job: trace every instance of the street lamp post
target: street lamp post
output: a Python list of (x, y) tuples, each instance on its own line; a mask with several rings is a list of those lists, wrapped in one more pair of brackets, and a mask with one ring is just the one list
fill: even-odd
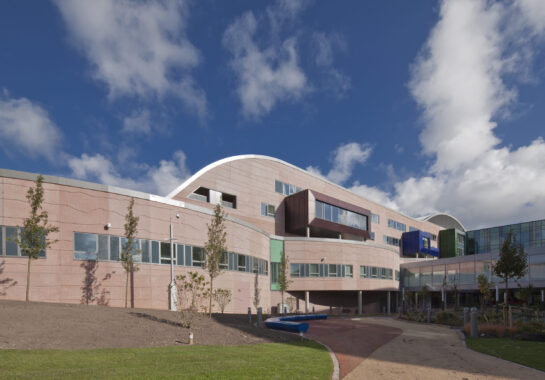
[[(170, 234), (169, 238), (170, 244), (170, 269), (171, 279), (169, 287), (169, 310), (173, 311), (177, 311), (177, 289), (174, 278), (174, 243), (172, 219), (170, 215)], [(175, 218), (179, 219), (179, 214), (177, 213)]]

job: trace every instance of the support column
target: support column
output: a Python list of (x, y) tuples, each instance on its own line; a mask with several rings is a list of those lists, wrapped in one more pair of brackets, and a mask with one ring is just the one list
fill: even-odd
[(309, 238), (310, 236), (310, 228), (308, 225), (306, 228), (306, 237)]
[(391, 313), (391, 293), (389, 290), (387, 293), (387, 315), (390, 315)]
[(342, 240), (342, 234), (340, 233), (339, 232), (338, 239)]
[(309, 312), (309, 291), (305, 291), (305, 313), (308, 314)]
[(358, 291), (358, 314), (361, 315), (362, 313), (362, 291), (360, 291), (362, 290)]

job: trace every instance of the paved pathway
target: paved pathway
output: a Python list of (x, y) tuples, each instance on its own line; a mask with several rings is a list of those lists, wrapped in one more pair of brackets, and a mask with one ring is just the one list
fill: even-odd
[(357, 320), (339, 319), (312, 322), (308, 335), (317, 339), (331, 347), (340, 361), (341, 378), (346, 380), (361, 379), (438, 379), (442, 380), (457, 379), (545, 379), (545, 373), (483, 354), (466, 348), (457, 330), (441, 326), (412, 323), (390, 318), (370, 317)]
[(380, 325), (363, 323), (356, 320), (331, 318), (333, 319), (323, 320), (309, 321), (310, 327), (306, 335), (310, 338), (315, 339), (329, 346), (335, 354), (339, 362), (340, 374), (341, 379), (353, 370), (366, 358), (377, 349), (402, 333), (401, 328)]

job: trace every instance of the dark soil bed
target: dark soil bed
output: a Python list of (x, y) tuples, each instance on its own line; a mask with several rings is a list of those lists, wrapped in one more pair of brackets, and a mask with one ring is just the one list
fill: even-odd
[[(179, 313), (161, 310), (116, 308), (112, 307), (13, 301), (1, 300), (0, 305), (0, 349), (79, 349), (129, 347), (149, 347), (179, 345), (187, 345), (189, 330), (181, 326)], [(247, 315), (214, 314), (211, 320), (206, 316), (200, 316), (194, 320), (191, 330), (194, 335), (194, 343), (206, 345), (212, 344), (229, 345), (252, 344), (266, 342), (289, 342), (301, 340), (297, 335), (250, 326)]]

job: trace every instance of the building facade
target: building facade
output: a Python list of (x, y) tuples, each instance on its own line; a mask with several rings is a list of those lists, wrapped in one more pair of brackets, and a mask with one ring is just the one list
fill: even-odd
[[(135, 199), (134, 212), (139, 218), (136, 262), (140, 264), (132, 279), (132, 299), (135, 307), (165, 309), (169, 307), (169, 284), (171, 280), (171, 246), (175, 275), (196, 271), (200, 272), (205, 259), (204, 245), (215, 205), (220, 202), (226, 211), (227, 244), (228, 250), (221, 261), (222, 273), (215, 281), (215, 287), (231, 289), (233, 296), (226, 312), (244, 312), (253, 305), (254, 289), (259, 286), (262, 309), (274, 312), (281, 302), (278, 279), (282, 255), (287, 258), (290, 283), (285, 303), (291, 310), (308, 311), (342, 307), (353, 311), (372, 312), (395, 309), (400, 289), (420, 287), (431, 265), (431, 278), (435, 280), (435, 267), (443, 266), (445, 276), (451, 276), (451, 265), (457, 265), (457, 277), (469, 283), (464, 256), (436, 260), (440, 253), (438, 239), (440, 234), (451, 229), (465, 233), (465, 229), (454, 217), (444, 214), (415, 219), (359, 196), (346, 189), (278, 159), (264, 156), (247, 155), (227, 158), (213, 163), (202, 169), (165, 197), (59, 177), (45, 176), (45, 208), (49, 213), (51, 223), (59, 227), (59, 232), (52, 237), (57, 242), (32, 263), (30, 299), (36, 301), (98, 304), (116, 306), (124, 306), (125, 275), (118, 258), (124, 242), (124, 218), (131, 198)], [(25, 295), (27, 261), (13, 240), (29, 211), (25, 195), (36, 178), (35, 174), (0, 169), (0, 299), (23, 300)], [(493, 262), (493, 253), (473, 255), (473, 279), (480, 267), (475, 262)], [(466, 239), (475, 242), (472, 247), (483, 247), (483, 238), (474, 234)], [(534, 264), (541, 265), (540, 247)]]

